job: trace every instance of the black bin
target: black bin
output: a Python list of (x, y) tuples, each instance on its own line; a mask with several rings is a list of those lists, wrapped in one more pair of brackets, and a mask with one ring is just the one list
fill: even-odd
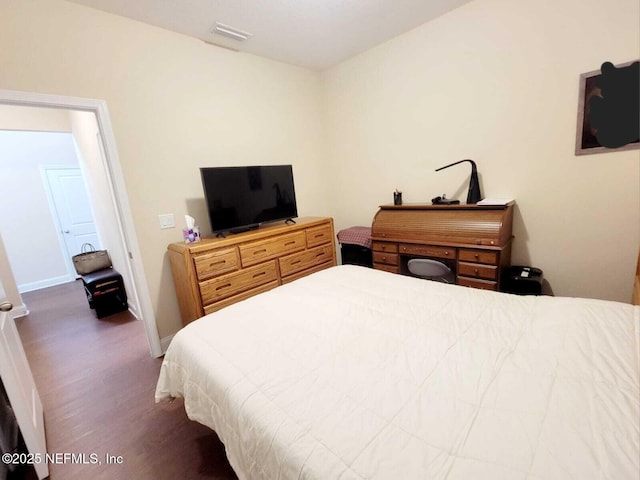
[(370, 227), (354, 226), (339, 231), (337, 235), (341, 250), (342, 264), (347, 264), (358, 265), (373, 268), (372, 252), (371, 229)]
[(543, 273), (540, 269), (528, 266), (510, 266), (503, 278), (502, 287), (502, 291), (515, 294), (524, 295), (541, 295), (542, 291)]

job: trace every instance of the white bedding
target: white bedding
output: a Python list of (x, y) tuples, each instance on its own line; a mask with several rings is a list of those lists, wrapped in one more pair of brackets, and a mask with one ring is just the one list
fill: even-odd
[(230, 463), (241, 479), (510, 479), (588, 479), (637, 480), (640, 475), (640, 391), (639, 383), (640, 307), (597, 300), (508, 295), (427, 281), (354, 266), (336, 266), (236, 304), (189, 324), (174, 337), (164, 359), (156, 391), (156, 402), (169, 397), (184, 397), (188, 417), (214, 429), (225, 445)]

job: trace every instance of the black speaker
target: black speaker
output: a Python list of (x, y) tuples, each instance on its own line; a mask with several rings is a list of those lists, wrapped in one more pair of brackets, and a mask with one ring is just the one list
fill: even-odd
[(502, 286), (502, 292), (524, 295), (540, 295), (542, 291), (543, 272), (540, 269), (528, 266), (510, 266), (503, 277)]

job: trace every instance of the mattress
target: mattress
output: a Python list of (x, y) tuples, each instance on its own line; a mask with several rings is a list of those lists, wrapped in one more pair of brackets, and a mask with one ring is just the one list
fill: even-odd
[(188, 417), (215, 430), (224, 444), (232, 467), (241, 479), (567, 479), (638, 479), (640, 473), (639, 306), (598, 300), (537, 296), (518, 296), (422, 280), (351, 265), (330, 268), (226, 308), (189, 324), (174, 336), (163, 362), (156, 390), (156, 401), (182, 396)]

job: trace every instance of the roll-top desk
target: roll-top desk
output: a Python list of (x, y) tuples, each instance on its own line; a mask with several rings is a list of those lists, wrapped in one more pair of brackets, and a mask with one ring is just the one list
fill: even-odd
[(447, 264), (456, 274), (456, 284), (491, 290), (499, 290), (501, 274), (510, 264), (512, 238), (513, 206), (512, 202), (506, 205), (494, 206), (462, 205), (430, 205), (424, 204), (382, 205), (372, 221), (373, 260), (374, 268), (395, 273), (408, 274), (407, 261), (412, 258), (431, 258)]
[(232, 234), (225, 238), (203, 238), (201, 242), (189, 244), (173, 243), (167, 247), (182, 319), (184, 325), (207, 314), (239, 301), (323, 269), (336, 265), (335, 238), (332, 218), (316, 217), (296, 218), (296, 224), (279, 223), (244, 233)]

